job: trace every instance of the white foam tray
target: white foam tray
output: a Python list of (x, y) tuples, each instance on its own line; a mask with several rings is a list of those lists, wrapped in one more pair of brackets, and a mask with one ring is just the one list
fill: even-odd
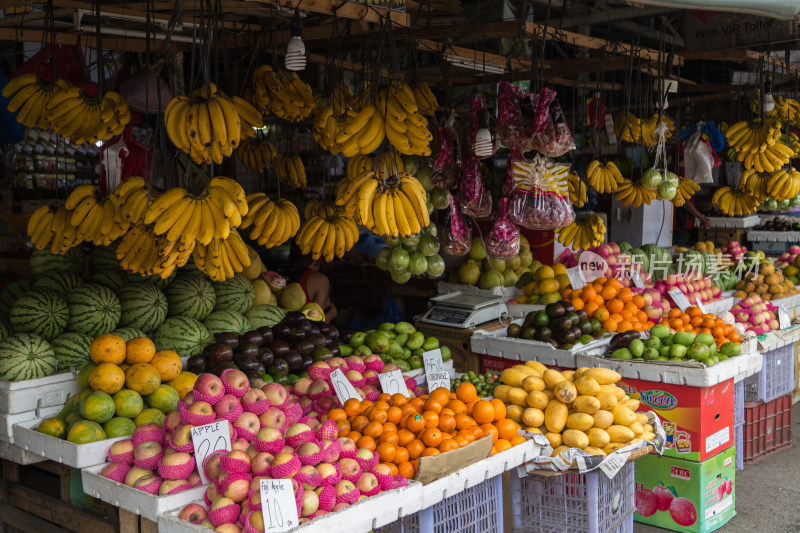
[(704, 303), (703, 306), (706, 312), (718, 315), (726, 311), (729, 311), (733, 306), (736, 300), (735, 298), (731, 297), (727, 297), (708, 303)]
[(523, 294), (521, 290), (515, 287), (496, 287), (492, 289), (481, 289), (475, 286), (462, 284), (452, 283), (444, 281), (440, 281), (437, 285), (437, 291), (439, 295), (448, 294), (454, 292), (459, 292), (484, 295), (503, 296), (506, 301), (509, 299), (514, 298)]
[(83, 468), (100, 464), (105, 462), (107, 451), (113, 443), (131, 437), (127, 436), (108, 439), (96, 442), (84, 444), (77, 444), (41, 433), (34, 429), (40, 423), (40, 419), (15, 424), (13, 428), (15, 444), (26, 450), (51, 460), (77, 468)]
[(543, 310), (545, 307), (544, 305), (532, 304), (507, 304), (507, 315), (512, 318), (523, 318), (529, 313), (535, 311)]
[[(707, 217), (710, 223), (710, 227), (715, 228), (736, 228), (741, 229), (753, 227), (759, 224), (760, 218), (758, 215), (749, 215), (751, 216), (739, 217)], [(697, 220), (695, 224), (699, 227), (701, 223)]]
[(48, 407), (63, 406), (69, 397), (78, 393), (78, 384), (75, 376), (72, 371), (47, 377), (17, 382), (5, 381), (0, 381), (0, 413), (15, 414)]
[(677, 365), (668, 361), (649, 361), (608, 359), (580, 353), (576, 358), (576, 363), (581, 367), (601, 367), (611, 369), (617, 372), (625, 378), (638, 379), (654, 382), (705, 388), (722, 382), (733, 377), (735, 383), (761, 371), (763, 364), (763, 356), (754, 342), (744, 345), (742, 354), (709, 367)]
[(800, 327), (796, 324), (784, 330), (772, 331), (767, 333), (764, 341), (759, 340), (758, 343), (761, 351), (765, 353), (800, 341)]
[(0, 438), (0, 459), (4, 459), (21, 465), (28, 465), (42, 462), (47, 460), (47, 459), (36, 454), (31, 453), (13, 444), (2, 438)]
[(779, 231), (771, 231), (751, 230), (747, 232), (747, 240), (754, 242), (792, 242), (796, 243), (800, 242), (800, 232), (796, 231), (781, 232)]
[[(411, 481), (407, 487), (382, 492), (339, 511), (325, 514), (291, 530), (304, 533), (365, 533), (417, 512), (423, 508), (422, 487), (420, 483)], [(158, 516), (158, 533), (209, 533), (209, 529), (199, 525), (192, 524), (177, 517), (179, 509)]]
[[(566, 368), (577, 368), (575, 358), (577, 353), (602, 353), (611, 339), (611, 335), (593, 341), (587, 344), (575, 345), (569, 350), (558, 350), (548, 343), (507, 337), (505, 328), (493, 331), (476, 330), (471, 337), (471, 348), (473, 352), (518, 361), (524, 361), (535, 360), (549, 366), (558, 366)], [(515, 319), (513, 323), (522, 324), (523, 319)]]
[(107, 464), (100, 464), (82, 469), (81, 474), (83, 489), (86, 494), (143, 517), (153, 522), (157, 521), (159, 516), (168, 511), (180, 508), (194, 501), (202, 500), (207, 486), (200, 486), (176, 494), (159, 496), (148, 493), (104, 477), (98, 474)]
[(32, 420), (39, 420), (56, 416), (62, 408), (60, 405), (55, 407), (43, 408), (21, 413), (11, 414), (0, 413), (0, 439), (13, 443), (14, 442), (13, 427), (15, 424)]

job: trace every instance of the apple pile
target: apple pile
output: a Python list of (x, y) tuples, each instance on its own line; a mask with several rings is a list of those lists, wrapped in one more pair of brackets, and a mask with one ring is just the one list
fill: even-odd
[(795, 259), (800, 255), (800, 246), (796, 245), (793, 245), (788, 248), (787, 252), (782, 253), (774, 263), (775, 267), (784, 268), (794, 263)]
[[(721, 250), (723, 256), (730, 256), (731, 261), (735, 265), (741, 263), (744, 256), (747, 252), (747, 248), (736, 241), (730, 241), (727, 245), (723, 246)], [(797, 253), (800, 253), (800, 247), (794, 247), (798, 248)]]
[[(733, 316), (736, 322), (735, 326), (741, 336), (749, 336), (747, 332), (752, 332), (752, 334), (757, 336), (767, 332), (780, 329), (778, 315), (778, 307), (769, 302), (764, 302), (760, 296), (756, 295), (752, 295), (739, 301), (731, 308), (730, 312)], [(727, 314), (722, 314), (721, 318), (730, 320)]]
[(710, 276), (704, 276), (698, 271), (692, 270), (684, 273), (673, 273), (669, 274), (662, 280), (657, 281), (654, 287), (660, 294), (664, 301), (670, 290), (676, 289), (680, 289), (690, 303), (695, 305), (699, 302), (706, 303), (721, 299), (721, 289), (714, 285)]

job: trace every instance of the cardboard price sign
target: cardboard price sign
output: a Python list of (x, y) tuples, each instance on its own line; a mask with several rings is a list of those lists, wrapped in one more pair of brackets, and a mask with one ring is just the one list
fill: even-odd
[(340, 368), (330, 374), (331, 383), (342, 405), (349, 399), (354, 398), (360, 401), (361, 397), (341, 370)]
[(569, 279), (571, 285), (574, 290), (580, 289), (586, 286), (586, 282), (581, 271), (580, 267), (567, 268), (566, 272)]
[(444, 366), (440, 348), (423, 353), (423, 359), (429, 393), (438, 388), (443, 387), (450, 391), (450, 374)]
[(299, 524), (299, 520), (293, 487), (290, 479), (261, 479), (260, 484), (260, 494), (264, 531), (269, 532), (280, 533), (292, 530)]
[(646, 286), (642, 280), (639, 271), (635, 269), (631, 269), (631, 272), (630, 276), (633, 283), (635, 287), (642, 289), (646, 289)]
[(410, 395), (406, 384), (400, 369), (396, 369), (389, 372), (379, 374), (379, 378), (382, 391), (390, 395), (399, 393), (410, 399)]
[(780, 305), (778, 309), (778, 313), (779, 325), (780, 329), (788, 329), (791, 325), (791, 320), (789, 316), (788, 312), (784, 306)]
[(690, 307), (690, 303), (684, 294), (680, 289), (673, 289), (667, 292), (675, 304), (683, 311)]
[(225, 420), (218, 420), (209, 424), (191, 428), (191, 434), (194, 450), (196, 463), (198, 466), (198, 471), (204, 485), (209, 483), (209, 482), (202, 467), (207, 457), (216, 451), (222, 450), (227, 452), (231, 450), (230, 433), (229, 421)]

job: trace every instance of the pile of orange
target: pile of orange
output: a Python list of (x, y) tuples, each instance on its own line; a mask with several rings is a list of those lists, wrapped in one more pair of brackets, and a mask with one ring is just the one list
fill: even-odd
[(614, 278), (608, 279), (601, 277), (581, 289), (574, 290), (570, 288), (565, 289), (562, 295), (565, 300), (570, 301), (577, 311), (583, 309), (590, 319), (598, 320), (604, 329), (610, 332), (622, 332), (631, 330), (642, 331), (649, 329), (653, 324), (643, 310), (645, 302), (641, 295), (635, 294), (632, 289), (623, 286), (619, 280)]
[(370, 449), (378, 454), (381, 462), (388, 465), (395, 474), (400, 474), (410, 479), (417, 473), (419, 457), (432, 456), (463, 447), (490, 434), (493, 440), (492, 455), (526, 441), (517, 431), (520, 425), (506, 417), (505, 403), (497, 399), (483, 400), (479, 398), (475, 386), (467, 382), (459, 384), (455, 394), (444, 388), (438, 388), (429, 394), (410, 399), (401, 394), (383, 394), (375, 401), (350, 399), (340, 408), (333, 409), (327, 413), (327, 418), (333, 419), (339, 427), (339, 437), (348, 437), (355, 441), (357, 447)]
[(708, 333), (712, 335), (718, 348), (727, 342), (741, 342), (741, 339), (734, 326), (725, 322), (714, 314), (708, 313), (704, 314), (698, 307), (692, 306), (687, 308), (685, 312), (677, 308), (671, 309), (660, 323), (667, 326), (675, 332), (683, 331), (697, 333)]

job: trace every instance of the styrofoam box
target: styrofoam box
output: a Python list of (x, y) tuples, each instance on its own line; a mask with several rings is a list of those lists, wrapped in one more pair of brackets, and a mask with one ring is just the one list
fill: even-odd
[(4, 459), (21, 465), (26, 465), (40, 463), (48, 459), (38, 455), (27, 451), (14, 444), (10, 443), (0, 437), (0, 459)]
[(69, 397), (78, 393), (78, 385), (75, 376), (71, 371), (46, 377), (18, 382), (0, 381), (0, 413), (14, 414), (26, 412), (48, 407), (63, 406)]
[(13, 443), (14, 442), (13, 427), (15, 424), (32, 420), (39, 420), (52, 417), (58, 414), (63, 407), (59, 406), (55, 406), (16, 414), (10, 414), (0, 413), (0, 439)]
[(535, 311), (543, 310), (545, 307), (544, 305), (532, 304), (507, 304), (507, 315), (512, 318), (523, 318), (529, 313)]
[[(422, 484), (411, 481), (407, 487), (382, 492), (339, 511), (325, 514), (291, 530), (304, 533), (365, 533), (423, 509)], [(158, 517), (158, 529), (160, 533), (206, 533), (210, 530), (203, 526), (192, 524), (177, 517), (178, 509), (172, 512), (163, 514)]]
[(707, 313), (711, 313), (717, 315), (730, 310), (733, 306), (735, 302), (735, 298), (731, 297), (728, 297), (708, 303), (704, 303), (703, 306)]
[(171, 510), (180, 508), (191, 502), (202, 500), (208, 486), (200, 486), (171, 495), (153, 495), (110, 479), (103, 477), (99, 473), (107, 464), (100, 464), (82, 469), (81, 474), (84, 492), (89, 495), (154, 522), (158, 520), (159, 515)]
[(105, 462), (108, 449), (115, 442), (129, 438), (129, 436), (118, 437), (85, 444), (77, 444), (41, 433), (33, 429), (39, 424), (40, 419), (15, 424), (13, 428), (15, 444), (30, 452), (37, 454), (51, 460), (77, 468), (83, 468), (100, 464)]
[(454, 292), (459, 292), (477, 294), (498, 296), (502, 296), (507, 300), (522, 295), (522, 291), (515, 287), (497, 287), (490, 289), (481, 289), (472, 285), (460, 284), (441, 281), (437, 284), (437, 291), (439, 295), (448, 294)]
[(754, 242), (800, 242), (800, 232), (794, 231), (783, 232), (779, 231), (748, 231), (747, 236), (748, 240)]
[[(534, 360), (550, 366), (558, 366), (568, 368), (575, 368), (575, 357), (577, 353), (602, 353), (610, 341), (611, 336), (597, 339), (587, 344), (574, 345), (570, 350), (558, 350), (549, 343), (506, 337), (506, 329), (499, 329), (494, 331), (476, 330), (473, 334), (471, 340), (471, 348), (473, 352), (512, 360), (525, 361)], [(513, 323), (522, 324), (523, 319), (515, 319)]]
[[(749, 215), (751, 216), (739, 217), (707, 217), (710, 223), (710, 227), (717, 228), (737, 228), (741, 229), (753, 227), (759, 224), (760, 218), (758, 215)], [(699, 227), (701, 223), (698, 219), (695, 224)]]

